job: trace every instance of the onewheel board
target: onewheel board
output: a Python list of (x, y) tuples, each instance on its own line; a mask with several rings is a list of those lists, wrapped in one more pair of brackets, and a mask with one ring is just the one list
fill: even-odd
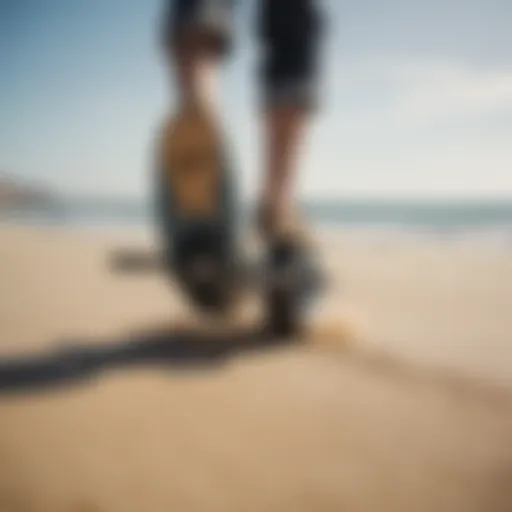
[(212, 118), (199, 109), (184, 109), (166, 125), (163, 136), (160, 158), (159, 179), (159, 220), (163, 228), (164, 243), (167, 262), (172, 274), (192, 301), (200, 307), (212, 310), (223, 309), (228, 306), (233, 289), (235, 253), (232, 185), (228, 170), (226, 157), (219, 132)]

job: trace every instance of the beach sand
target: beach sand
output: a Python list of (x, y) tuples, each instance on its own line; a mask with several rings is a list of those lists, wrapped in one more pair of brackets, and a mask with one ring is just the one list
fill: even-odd
[(152, 237), (123, 233), (3, 226), (0, 231), (0, 512), (250, 512), (423, 512), (506, 512), (512, 510), (512, 260), (510, 248), (489, 242), (403, 238), (385, 239), (327, 233), (320, 235), (322, 253), (330, 274), (330, 286), (309, 335), (300, 343), (273, 347), (254, 344), (251, 328), (241, 332), (195, 331), (185, 320), (189, 314), (178, 296), (159, 272), (126, 275), (109, 266), (109, 256), (119, 247), (149, 247)]

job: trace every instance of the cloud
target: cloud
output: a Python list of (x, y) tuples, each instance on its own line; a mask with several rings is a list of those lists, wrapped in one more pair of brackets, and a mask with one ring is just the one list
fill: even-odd
[(384, 59), (347, 64), (338, 78), (337, 85), (341, 88), (360, 88), (364, 90), (373, 89), (378, 96), (386, 91), (386, 101), (381, 104), (381, 108), (392, 109), (397, 115), (423, 118), (465, 116), (479, 116), (493, 114), (503, 114), (512, 115), (512, 69), (482, 69), (474, 68), (457, 63), (434, 62), (428, 61), (388, 60)]
[(451, 69), (432, 69), (425, 77), (424, 81), (414, 84), (398, 103), (399, 108), (406, 112), (416, 116), (463, 115), (484, 115), (492, 113), (512, 112), (512, 72), (496, 71), (492, 72), (488, 71), (480, 72), (474, 70), (453, 68)]
[(512, 153), (509, 146), (512, 129), (512, 70), (481, 68), (454, 62), (397, 59), (389, 58), (332, 63), (330, 82), (336, 88), (326, 98), (335, 104), (323, 113), (321, 124), (306, 159), (303, 191), (312, 196), (361, 195), (419, 197), (512, 197)]

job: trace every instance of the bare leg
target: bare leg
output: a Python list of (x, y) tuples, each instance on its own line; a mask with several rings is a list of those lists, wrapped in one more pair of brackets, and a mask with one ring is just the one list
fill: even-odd
[(183, 34), (169, 52), (169, 58), (175, 75), (173, 82), (177, 87), (178, 91), (179, 103), (188, 107), (195, 107), (199, 106), (211, 109), (217, 108), (217, 87), (220, 64), (219, 54), (214, 51), (200, 33), (191, 33)]
[(262, 227), (266, 232), (281, 229), (290, 229), (288, 225), (292, 221), (293, 212), (296, 208), (295, 201), (296, 195), (296, 173), (297, 163), (300, 157), (301, 144), (308, 118), (307, 114), (304, 109), (294, 106), (283, 106), (269, 109), (265, 118), (266, 145), (265, 150), (267, 159), (261, 200), (262, 210)]
[(317, 71), (317, 53), (319, 29), (319, 20), (315, 0), (261, 0), (261, 16), (260, 20), (263, 55), (262, 79), (264, 87), (265, 105), (265, 173), (260, 202), (260, 225), (264, 235), (278, 235), (282, 232), (296, 231), (298, 229), (296, 215), (298, 211), (296, 185), (296, 174), (306, 131), (315, 98), (315, 86)]
[(229, 53), (232, 36), (232, 25), (236, 0), (165, 0), (167, 7), (167, 13), (163, 34), (167, 55), (174, 73), (172, 81), (178, 89), (178, 99), (182, 105), (198, 105), (210, 107), (215, 106), (217, 97), (217, 81), (221, 59)]

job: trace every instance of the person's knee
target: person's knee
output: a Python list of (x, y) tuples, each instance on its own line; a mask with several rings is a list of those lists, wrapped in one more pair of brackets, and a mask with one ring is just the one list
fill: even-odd
[(168, 50), (174, 53), (197, 50), (219, 55), (226, 54), (230, 46), (232, 37), (233, 9), (234, 0), (172, 0), (169, 4), (169, 8), (166, 14), (164, 29), (164, 43)]

